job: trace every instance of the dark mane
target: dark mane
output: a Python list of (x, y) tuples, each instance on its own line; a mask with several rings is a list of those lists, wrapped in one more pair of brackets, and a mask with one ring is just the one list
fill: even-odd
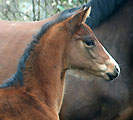
[(95, 28), (96, 27), (102, 22), (106, 19), (108, 19), (113, 13), (119, 9), (119, 7), (127, 0), (90, 0), (90, 1), (87, 5), (87, 6), (91, 6), (92, 10), (91, 8), (91, 13), (89, 18), (87, 18), (86, 23), (88, 25), (92, 28)]
[(71, 9), (67, 9), (69, 10), (66, 10), (60, 14), (58, 18), (47, 23), (43, 25), (40, 31), (34, 36), (33, 35), (33, 39), (32, 42), (28, 45), (27, 50), (26, 48), (22, 57), (21, 57), (17, 68), (17, 72), (10, 78), (1, 85), (0, 84), (0, 88), (4, 88), (12, 86), (15, 86), (16, 84), (20, 84), (18, 85), (23, 86), (24, 82), (23, 84), (23, 72), (22, 72), (25, 68), (25, 63), (28, 58), (30, 54), (30, 53), (34, 47), (34, 45), (39, 43), (40, 38), (46, 33), (49, 28), (55, 24), (56, 24), (66, 19), (74, 14), (73, 10)]
[[(118, 10), (121, 5), (125, 2), (127, 1), (125, 0), (91, 0), (84, 6), (90, 7), (91, 5), (91, 13), (89, 18), (87, 18), (86, 23), (86, 24), (92, 28), (93, 28), (97, 27), (100, 23), (109, 18), (114, 12)], [(80, 9), (82, 7), (78, 7), (76, 8), (68, 9), (63, 12), (63, 13), (67, 13), (67, 14), (75, 11), (76, 10)]]
[[(43, 25), (41, 29), (33, 38), (33, 40), (28, 46), (20, 60), (17, 68), (17, 72), (10, 78), (4, 83), (1, 86), (0, 84), (0, 88), (5, 88), (11, 86), (15, 86), (13, 85), (20, 84), (22, 86), (24, 84), (23, 81), (23, 75), (22, 71), (25, 67), (25, 63), (28, 57), (34, 46), (34, 44), (37, 44), (42, 36), (43, 35), (44, 35), (49, 28), (53, 25), (60, 22), (73, 15), (75, 11), (82, 7), (78, 7), (76, 8), (68, 9), (64, 11), (60, 14), (58, 18)], [(97, 26), (104, 20), (109, 16), (116, 10), (118, 9), (118, 7), (126, 0), (89, 0), (91, 1), (87, 4), (86, 5), (87, 7), (90, 6), (92, 7), (91, 14), (89, 18), (88, 17), (86, 23), (92, 28), (96, 27)]]

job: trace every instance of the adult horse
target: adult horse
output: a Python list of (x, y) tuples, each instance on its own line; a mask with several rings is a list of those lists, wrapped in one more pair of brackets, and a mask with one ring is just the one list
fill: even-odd
[(96, 38), (89, 26), (85, 24), (86, 19), (90, 11), (87, 7), (83, 7), (78, 10), (71, 12), (68, 10), (59, 14), (57, 18), (46, 23), (42, 27), (40, 31), (33, 39), (33, 40), (25, 51), (19, 62), (18, 66), (17, 71), (14, 75), (1, 85), (0, 86), (1, 90), (0, 91), (0, 119), (6, 120), (8, 119), (12, 120), (16, 119), (22, 120), (26, 119), (27, 120), (57, 120), (59, 119), (58, 115), (62, 102), (64, 87), (64, 80), (65, 72), (69, 69), (73, 69), (77, 70), (83, 74), (87, 75), (91, 73), (96, 75), (102, 77), (107, 80), (112, 80), (119, 75), (120, 69), (118, 65)]
[[(0, 21), (0, 49), (1, 47), (0, 54), (0, 83), (2, 83), (4, 79), (6, 80), (16, 72), (16, 70), (19, 59), (23, 52), (26, 46), (32, 39), (32, 35), (36, 33), (41, 27), (44, 24), (49, 21), (53, 19), (57, 19), (55, 18), (58, 17), (58, 14), (52, 17), (41, 21), (31, 22), (23, 22), (5, 21)], [(92, 10), (94, 9), (96, 11), (92, 11), (92, 14), (91, 16), (95, 16), (90, 20), (90, 19), (87, 20), (87, 24), (88, 24), (92, 27), (97, 25), (113, 12), (121, 3), (121, 2), (125, 0), (111, 0), (113, 1), (107, 0), (92, 0), (88, 5), (92, 4)], [(100, 7), (101, 3), (105, 3), (106, 6), (110, 6), (111, 3), (112, 7), (101, 7), (103, 8), (101, 12), (98, 12)], [(69, 11), (73, 11), (76, 9), (72, 9)], [(17, 49), (14, 49), (14, 45), (16, 45), (15, 48)], [(102, 11), (106, 11), (107, 12), (102, 12)], [(8, 49), (5, 47), (8, 46)], [(106, 9), (109, 8), (111, 9)], [(12, 57), (13, 56), (15, 57)]]
[[(76, 98), (70, 99), (72, 101), (65, 105), (67, 105), (73, 101), (73, 109), (69, 110), (69, 106), (67, 106), (68, 110), (65, 107), (66, 112), (69, 116), (73, 116), (68, 111), (73, 113), (77, 106), (81, 105), (81, 109), (79, 118), (82, 118), (82, 116), (86, 117), (90, 116), (89, 118), (95, 119), (97, 118), (98, 120), (102, 119), (103, 120), (110, 119), (119, 114), (119, 112), (125, 108), (124, 106), (127, 106), (128, 91), (127, 84), (126, 85), (124, 81), (128, 81), (129, 79), (128, 75), (127, 74), (124, 78), (121, 76), (122, 79), (116, 85), (116, 82), (111, 83), (107, 83), (95, 81), (94, 83), (92, 82), (80, 82), (80, 86), (78, 88), (80, 97), (79, 95)], [(46, 22), (56, 18), (59, 15), (55, 15), (55, 16), (46, 20), (41, 20), (43, 21), (24, 23), (26, 22), (15, 22), (1, 21), (0, 24), (1, 27), (0, 32), (0, 49), (1, 47), (0, 56), (0, 79), (1, 83), (5, 80), (9, 78), (14, 73), (15, 73), (19, 59), (23, 52), (28, 42), (32, 40), (32, 34), (36, 32)], [(108, 46), (108, 41), (104, 41), (109, 39), (108, 36), (110, 36), (110, 39), (115, 40), (121, 40), (115, 33), (119, 28), (121, 25), (130, 24), (130, 23), (129, 19), (132, 18), (132, 14), (128, 11), (132, 11), (132, 7), (128, 7), (132, 5), (132, 2), (128, 0), (129, 4), (125, 6), (126, 10), (126, 11), (123, 15), (123, 12), (119, 12), (125, 10), (121, 8), (117, 14), (112, 18), (110, 18), (110, 22), (105, 24), (104, 27), (105, 31), (103, 32), (100, 28), (96, 28), (98, 37), (101, 38), (101, 41)], [(112, 14), (112, 11), (116, 10), (118, 7), (125, 0), (92, 0), (91, 5), (92, 3), (92, 8), (91, 19), (87, 19), (87, 24), (88, 24), (92, 27), (99, 25), (99, 23)], [(118, 56), (122, 53), (117, 53), (113, 50), (111, 49), (120, 49), (117, 47), (109, 47), (111, 51), (112, 55), (116, 56), (118, 60)], [(109, 33), (111, 32), (107, 30), (111, 27), (112, 24), (112, 27), (116, 26), (114, 31), (114, 29), (113, 28), (114, 33), (111, 38), (111, 37)], [(124, 60), (119, 62), (122, 64), (122, 67), (128, 66), (128, 61)], [(121, 37), (124, 42), (121, 44), (123, 45), (130, 44), (124, 40), (129, 39), (125, 37)], [(77, 84), (76, 85), (78, 86), (78, 80), (71, 83), (69, 80), (69, 85)], [(121, 21), (126, 15), (128, 15), (129, 13), (128, 19), (122, 21)], [(120, 35), (124, 35), (128, 37), (125, 33), (122, 32), (118, 34)], [(70, 88), (75, 86), (70, 86), (69, 89), (71, 89), (70, 93), (72, 93), (72, 88)], [(118, 88), (118, 91), (116, 90), (117, 86), (121, 86), (121, 89)], [(126, 30), (128, 34), (129, 33), (129, 29), (124, 29)], [(123, 76), (125, 73), (122, 68), (122, 71)], [(129, 50), (130, 49), (126, 48), (127, 52), (128, 54)], [(70, 76), (69, 79), (76, 79), (74, 78)], [(75, 92), (71, 95), (78, 95)], [(114, 23), (116, 20), (121, 22), (119, 23), (118, 22)], [(83, 96), (92, 96), (88, 98)], [(118, 92), (119, 91), (122, 90), (121, 94)], [(121, 18), (117, 17), (117, 15), (122, 17)], [(81, 84), (84, 87), (80, 88)], [(79, 103), (78, 105), (74, 103), (76, 102)], [(110, 91), (113, 90), (115, 89), (115, 92)], [(114, 21), (111, 19), (117, 19)], [(104, 87), (103, 89), (102, 87), (102, 83)], [(66, 95), (68, 95), (69, 93), (68, 91)], [(78, 115), (73, 114), (77, 117)], [(115, 42), (113, 44), (117, 45)], [(84, 107), (83, 107), (85, 104), (85, 110)], [(84, 93), (82, 94), (80, 95), (80, 93)], [(82, 99), (78, 98), (83, 98), (83, 101)], [(122, 108), (118, 107), (121, 106)], [(93, 79), (95, 79), (94, 76)], [(80, 101), (82, 101), (82, 105), (81, 102)], [(126, 9), (128, 8), (129, 10)], [(130, 27), (125, 27), (128, 28)], [(112, 34), (112, 29), (111, 31)], [(104, 33), (105, 35), (102, 34)], [(118, 39), (113, 39), (116, 38)], [(8, 50), (7, 48), (8, 45)], [(123, 58), (125, 57), (124, 55)], [(82, 89), (85, 88), (87, 89)], [(114, 92), (115, 94), (113, 95)], [(73, 96), (69, 97), (70, 98)], [(119, 98), (117, 97), (120, 96)], [(115, 106), (115, 111), (114, 109)]]
[[(89, 82), (87, 79), (83, 81), (80, 81), (81, 78), (76, 78), (73, 76), (69, 76), (67, 79), (66, 89), (66, 93), (64, 98), (64, 102), (61, 114), (61, 119), (64, 120), (116, 120), (114, 119), (121, 120), (132, 120), (133, 118), (133, 83), (131, 78), (132, 72), (130, 61), (131, 56), (130, 55), (130, 51), (132, 51), (131, 44), (132, 46), (133, 36), (133, 1), (131, 0), (126, 0), (115, 12), (113, 15), (110, 15), (107, 20), (94, 29), (94, 31), (103, 44), (107, 47), (107, 49), (111, 51), (111, 53), (117, 60), (120, 63), (121, 67), (121, 74), (119, 78), (117, 78), (117, 80), (110, 83), (105, 82), (93, 76), (91, 78), (87, 78), (91, 80)], [(87, 23), (93, 28), (97, 25), (99, 24), (99, 18), (95, 20), (95, 16), (102, 17), (107, 15), (103, 13), (108, 13), (113, 6), (110, 6), (113, 4), (106, 5), (103, 1), (103, 5), (102, 2), (97, 9), (98, 16), (96, 13), (90, 20), (88, 19)], [(93, 5), (92, 7), (92, 15), (95, 11), (95, 8), (93, 11)], [(91, 19), (95, 21), (97, 22), (95, 22), (91, 21)]]

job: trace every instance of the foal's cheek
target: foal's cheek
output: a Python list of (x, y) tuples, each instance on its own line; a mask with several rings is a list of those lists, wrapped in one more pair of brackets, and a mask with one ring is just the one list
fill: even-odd
[(67, 53), (68, 57), (68, 60), (70, 64), (70, 65), (79, 66), (83, 61), (85, 54), (84, 55), (83, 45), (82, 41), (76, 41), (76, 40), (72, 42), (70, 46), (68, 46), (67, 51), (68, 55)]

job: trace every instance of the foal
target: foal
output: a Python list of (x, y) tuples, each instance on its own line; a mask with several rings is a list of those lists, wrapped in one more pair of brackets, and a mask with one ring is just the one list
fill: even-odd
[(34, 39), (26, 50), (24, 54), (20, 60), (17, 71), (7, 82), (3, 83), (0, 87), (5, 89), (0, 89), (0, 119), (5, 120), (59, 120), (58, 114), (62, 103), (64, 87), (64, 79), (66, 70), (75, 69), (82, 72), (82, 74), (87, 74), (92, 73), (96, 75), (104, 78), (107, 80), (111, 80), (115, 78), (119, 75), (120, 71), (118, 64), (115, 61), (107, 52), (99, 42), (89, 27), (84, 23), (86, 19), (90, 12), (88, 8), (84, 7), (74, 12), (67, 11), (63, 12), (54, 20), (48, 22), (48, 23), (44, 24), (42, 28), (38, 34), (34, 38)]

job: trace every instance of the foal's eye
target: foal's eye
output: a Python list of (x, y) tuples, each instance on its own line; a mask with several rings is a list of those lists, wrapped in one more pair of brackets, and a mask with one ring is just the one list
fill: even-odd
[(89, 46), (91, 46), (95, 45), (94, 41), (92, 40), (91, 40), (84, 41), (85, 44)]

